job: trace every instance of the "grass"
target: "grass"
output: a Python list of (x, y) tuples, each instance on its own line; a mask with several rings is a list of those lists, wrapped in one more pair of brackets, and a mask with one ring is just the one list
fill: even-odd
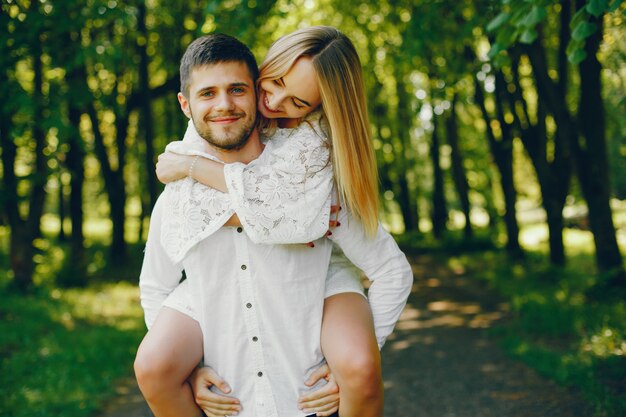
[[(145, 332), (137, 285), (143, 245), (134, 243), (129, 244), (128, 253), (134, 255), (124, 262), (109, 262), (108, 257), (108, 234), (101, 223), (88, 222), (87, 257), (86, 274), (80, 277), (72, 276), (71, 259), (66, 258), (67, 246), (54, 240), (54, 222), (44, 221), (44, 237), (34, 242), (37, 249), (35, 282), (38, 290), (28, 295), (15, 294), (7, 289), (10, 279), (8, 252), (8, 234), (6, 228), (0, 228), (0, 414), (13, 417), (57, 416), (70, 417), (90, 417), (97, 413), (107, 401), (115, 396), (118, 382), (132, 375), (132, 362), (138, 345)], [(63, 282), (76, 284), (83, 288), (60, 288), (57, 284)]]
[(116, 381), (131, 374), (135, 350), (145, 330), (136, 286), (122, 282), (90, 286), (86, 289), (52, 290), (26, 296), (0, 292), (0, 407), (4, 415), (16, 417), (52, 416), (79, 417), (90, 416), (115, 394)]

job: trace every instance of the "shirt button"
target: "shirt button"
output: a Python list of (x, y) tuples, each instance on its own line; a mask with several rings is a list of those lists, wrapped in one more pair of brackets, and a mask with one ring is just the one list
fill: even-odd
[(247, 303), (246, 306), (247, 308), (251, 308), (252, 306), (252, 304), (251, 303)]
[(238, 233), (242, 233), (243, 229), (242, 227), (237, 227), (237, 231)]
[(245, 265), (241, 265), (241, 269), (244, 270), (248, 269), (247, 268), (247, 266)]
[(263, 373), (261, 372), (259, 372), (257, 373), (258, 377), (262, 377), (263, 375)]
[(254, 336), (253, 338), (252, 336), (252, 341), (256, 342), (257, 340), (258, 342), (258, 337)]

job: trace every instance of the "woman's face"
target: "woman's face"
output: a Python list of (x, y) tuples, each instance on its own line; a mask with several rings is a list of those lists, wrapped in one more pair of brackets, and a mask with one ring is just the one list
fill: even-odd
[(281, 78), (273, 80), (263, 80), (260, 84), (260, 89), (258, 97), (258, 108), (261, 114), (267, 118), (295, 119), (304, 117), (320, 105), (321, 99), (316, 75), (311, 57), (301, 57), (294, 64), (288, 72)]

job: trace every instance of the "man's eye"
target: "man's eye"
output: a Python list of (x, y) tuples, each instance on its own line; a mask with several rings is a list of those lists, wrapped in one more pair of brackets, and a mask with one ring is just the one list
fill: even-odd
[(215, 94), (211, 91), (206, 91), (201, 94), (202, 97), (211, 97)]
[(236, 94), (241, 94), (245, 92), (246, 91), (242, 88), (234, 88), (233, 87), (232, 92)]

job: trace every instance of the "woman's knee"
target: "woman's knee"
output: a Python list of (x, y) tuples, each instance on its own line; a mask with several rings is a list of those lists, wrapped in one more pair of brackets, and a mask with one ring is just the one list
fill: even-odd
[(138, 349), (134, 363), (134, 369), (137, 381), (144, 395), (154, 392), (159, 391), (169, 385), (172, 381), (172, 375), (176, 365), (171, 358), (164, 354), (162, 350), (155, 349), (148, 343), (144, 341)]
[(380, 356), (379, 352), (366, 349), (360, 350), (357, 349), (336, 364), (336, 371), (339, 382), (340, 388), (342, 390), (346, 389), (359, 392), (365, 396), (375, 396), (379, 395), (382, 379)]

